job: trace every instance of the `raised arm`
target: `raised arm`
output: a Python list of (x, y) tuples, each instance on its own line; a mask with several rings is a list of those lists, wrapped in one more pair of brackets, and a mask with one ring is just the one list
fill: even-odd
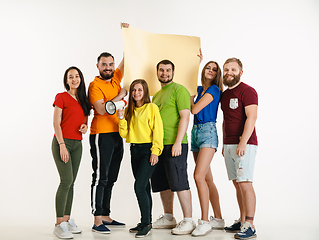
[[(124, 54), (122, 60), (118, 66), (118, 68), (121, 72), (122, 76), (124, 75)], [(121, 28), (128, 28), (129, 26), (129, 24), (127, 23), (122, 23), (121, 21)]]

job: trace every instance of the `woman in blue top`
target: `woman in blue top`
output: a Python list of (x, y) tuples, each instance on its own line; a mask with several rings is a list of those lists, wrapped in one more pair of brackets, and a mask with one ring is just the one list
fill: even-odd
[[(222, 218), (219, 201), (219, 195), (216, 187), (213, 181), (212, 173), (210, 168), (210, 164), (218, 146), (218, 139), (216, 127), (216, 120), (218, 107), (221, 93), (223, 90), (223, 84), (221, 76), (221, 70), (218, 64), (213, 61), (209, 61), (202, 70), (201, 79), (202, 86), (198, 86), (197, 91), (198, 94), (195, 103), (194, 101), (195, 95), (191, 97), (191, 111), (194, 116), (194, 123), (191, 136), (191, 147), (196, 165), (194, 172), (194, 177), (198, 192), (199, 199), (201, 207), (201, 219), (198, 220), (198, 225), (192, 233), (193, 236), (204, 236), (213, 230), (211, 229), (224, 229), (225, 222)], [(211, 202), (214, 214), (214, 218), (212, 215), (208, 220), (209, 205), (209, 201)], [(199, 55), (202, 61), (202, 54)]]

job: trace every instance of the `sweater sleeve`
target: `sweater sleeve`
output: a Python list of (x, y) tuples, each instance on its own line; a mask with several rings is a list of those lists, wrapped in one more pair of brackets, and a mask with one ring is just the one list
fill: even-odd
[(127, 128), (127, 121), (124, 119), (126, 118), (122, 119), (119, 121), (119, 133), (122, 138), (126, 138), (127, 136), (127, 131), (128, 133)]
[(158, 107), (154, 104), (151, 105), (153, 105), (152, 124), (152, 131), (153, 135), (152, 144), (151, 150), (152, 154), (159, 155), (157, 156), (161, 155), (163, 148), (163, 125), (161, 117), (159, 111)]

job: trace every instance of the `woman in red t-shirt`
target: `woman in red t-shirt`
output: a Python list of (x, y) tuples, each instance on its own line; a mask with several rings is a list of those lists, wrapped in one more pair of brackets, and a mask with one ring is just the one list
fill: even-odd
[(57, 94), (53, 105), (54, 107), (54, 115), (53, 122), (55, 134), (52, 143), (52, 152), (60, 177), (60, 183), (56, 195), (56, 223), (53, 233), (60, 238), (71, 238), (73, 237), (72, 233), (80, 233), (81, 231), (70, 217), (73, 198), (73, 189), (80, 163), (82, 154), (82, 134), (87, 133), (87, 120), (90, 113), (90, 105), (86, 94), (86, 90), (82, 72), (76, 67), (70, 67), (65, 71), (64, 78), (64, 86), (67, 91), (62, 93)]

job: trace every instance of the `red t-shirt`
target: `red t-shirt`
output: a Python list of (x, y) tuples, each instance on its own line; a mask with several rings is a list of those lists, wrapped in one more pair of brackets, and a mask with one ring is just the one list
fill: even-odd
[(53, 105), (58, 107), (62, 109), (62, 113), (61, 126), (63, 138), (69, 139), (82, 140), (82, 133), (78, 130), (80, 130), (80, 126), (84, 123), (85, 117), (83, 110), (79, 102), (77, 101), (71, 96), (66, 92), (62, 92), (64, 93), (58, 93), (55, 98)]
[[(240, 140), (239, 138), (242, 134), (244, 129), (244, 125), (246, 120), (245, 107), (251, 105), (258, 105), (258, 97), (257, 93), (255, 89), (246, 84), (241, 82), (238, 86), (232, 89), (228, 89), (223, 92), (221, 99), (221, 108), (223, 112), (224, 116), (224, 144), (238, 144)], [(255, 127), (253, 132), (247, 143), (247, 144), (258, 145), (257, 137)]]

